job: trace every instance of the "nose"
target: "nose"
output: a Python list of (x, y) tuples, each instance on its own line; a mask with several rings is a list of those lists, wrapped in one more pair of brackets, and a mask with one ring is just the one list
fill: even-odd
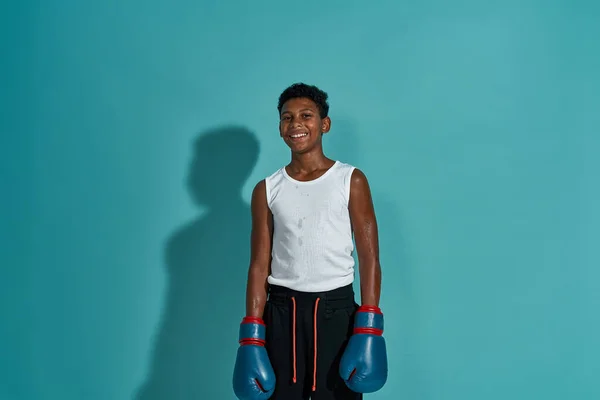
[(301, 124), (300, 119), (294, 118), (293, 117), (290, 123), (290, 127), (297, 127), (301, 126)]

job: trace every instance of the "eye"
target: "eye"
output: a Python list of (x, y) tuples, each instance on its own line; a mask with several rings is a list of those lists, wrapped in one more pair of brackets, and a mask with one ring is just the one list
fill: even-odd
[(280, 119), (283, 121), (286, 121), (290, 119), (290, 117), (288, 116), (284, 116)]
[(309, 118), (313, 115), (309, 114), (303, 114), (303, 117), (305, 118)]

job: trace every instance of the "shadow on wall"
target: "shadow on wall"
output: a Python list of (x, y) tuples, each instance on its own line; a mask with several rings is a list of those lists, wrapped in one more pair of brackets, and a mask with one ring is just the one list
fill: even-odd
[(134, 396), (134, 400), (167, 400), (226, 399), (234, 397), (231, 382), (235, 357), (239, 324), (245, 310), (245, 289), (250, 250), (251, 215), (249, 205), (242, 199), (241, 190), (256, 164), (259, 154), (259, 141), (250, 131), (242, 127), (223, 127), (201, 134), (196, 140), (187, 179), (188, 189), (196, 204), (206, 210), (200, 217), (187, 223), (172, 234), (166, 243), (165, 262), (168, 275), (168, 290), (158, 333), (155, 340), (147, 379)]
[[(376, 171), (371, 171), (365, 166), (375, 164), (372, 159), (379, 156), (375, 154), (367, 154), (361, 150), (359, 128), (351, 118), (336, 118), (332, 123), (331, 131), (324, 139), (324, 150), (328, 156), (354, 165), (365, 172), (370, 183), (379, 232), (380, 259), (382, 268), (382, 294), (381, 303), (383, 310), (388, 316), (386, 335), (390, 351), (389, 378), (381, 393), (402, 393), (402, 397), (424, 399), (432, 398), (427, 391), (426, 379), (420, 372), (420, 362), (415, 355), (414, 349), (419, 346), (419, 339), (413, 329), (419, 324), (419, 317), (416, 312), (418, 308), (418, 297), (413, 289), (415, 283), (408, 251), (408, 239), (405, 235), (402, 217), (397, 201), (392, 197), (395, 190), (386, 191), (397, 185), (401, 179), (390, 182), (383, 181), (376, 175)], [(354, 285), (356, 293), (361, 293), (358, 278)], [(387, 166), (395, 161), (391, 159), (386, 161)]]

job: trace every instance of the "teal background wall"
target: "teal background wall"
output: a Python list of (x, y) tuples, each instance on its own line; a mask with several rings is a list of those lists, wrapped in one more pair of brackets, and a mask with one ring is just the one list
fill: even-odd
[(600, 7), (592, 1), (447, 2), (443, 1), (306, 1), (299, 3), (268, 1), (85, 1), (36, 2), (30, 0), (1, 5), (2, 25), (2, 158), (0, 400), (142, 400), (233, 399), (231, 384), (238, 325), (244, 312), (244, 288), (249, 249), (249, 198), (253, 184), (288, 161), (289, 155), (277, 132), (276, 100), (281, 90), (297, 80), (317, 84), (330, 93), (333, 125), (324, 147), (331, 156), (359, 166), (370, 179), (380, 225), (383, 292), (390, 374), (387, 386), (367, 399), (447, 400), (498, 399), (592, 400), (600, 398), (600, 273), (599, 140), (600, 112)]

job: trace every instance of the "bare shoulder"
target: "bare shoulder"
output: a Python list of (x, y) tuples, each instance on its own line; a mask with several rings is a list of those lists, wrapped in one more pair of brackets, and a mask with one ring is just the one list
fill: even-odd
[(267, 201), (267, 195), (266, 180), (263, 179), (256, 184), (252, 191), (251, 206), (251, 211), (254, 229), (258, 227), (266, 227), (270, 229), (272, 222), (272, 214)]
[(266, 198), (266, 179), (263, 179), (256, 183), (256, 184), (253, 189), (252, 193), (252, 197), (253, 201), (255, 199), (259, 200), (264, 198), (265, 200)]
[(256, 184), (253, 189), (251, 199), (251, 208), (253, 214), (257, 212), (264, 211), (268, 208), (267, 203), (266, 182), (265, 178)]
[(358, 168), (354, 168), (353, 172), (352, 173), (351, 180), (353, 184), (368, 184), (368, 180), (366, 175), (362, 170)]
[(359, 168), (355, 168), (352, 173), (350, 181), (350, 201), (365, 200), (370, 202), (371, 194), (369, 182), (367, 177), (365, 173)]

